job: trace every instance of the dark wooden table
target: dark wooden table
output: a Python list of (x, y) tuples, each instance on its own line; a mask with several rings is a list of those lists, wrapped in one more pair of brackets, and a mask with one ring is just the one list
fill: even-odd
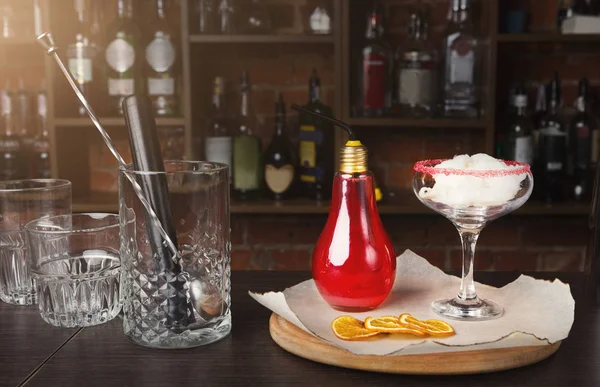
[[(555, 355), (540, 363), (519, 369), (489, 374), (462, 376), (414, 376), (379, 374), (352, 370), (319, 364), (292, 355), (278, 347), (269, 337), (268, 324), (270, 312), (248, 296), (247, 291), (281, 290), (310, 277), (308, 272), (234, 272), (232, 278), (233, 287), (232, 294), (233, 327), (232, 334), (220, 342), (204, 347), (186, 350), (151, 350), (132, 344), (125, 339), (119, 318), (101, 326), (76, 330), (65, 330), (51, 327), (42, 322), (34, 308), (0, 305), (0, 382), (2, 386), (24, 385), (29, 386), (229, 386), (237, 385), (252, 386), (304, 384), (314, 386), (344, 385), (439, 386), (600, 386), (600, 307), (587, 300), (582, 293), (582, 274), (558, 274), (559, 278), (571, 284), (576, 301), (575, 323), (570, 336)], [(517, 273), (478, 273), (476, 279), (499, 287), (517, 278)], [(552, 324), (550, 320), (540, 324)]]

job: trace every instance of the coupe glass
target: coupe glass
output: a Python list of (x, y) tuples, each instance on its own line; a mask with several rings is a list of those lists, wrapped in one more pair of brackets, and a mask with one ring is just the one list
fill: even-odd
[[(449, 318), (464, 320), (486, 320), (500, 317), (503, 312), (502, 306), (491, 300), (484, 300), (477, 297), (473, 276), (473, 266), (476, 243), (480, 233), (487, 223), (522, 206), (530, 196), (533, 188), (533, 177), (529, 165), (510, 161), (502, 161), (513, 168), (497, 170), (471, 170), (444, 168), (434, 168), (444, 160), (428, 160), (417, 162), (414, 167), (413, 189), (418, 199), (428, 207), (441, 214), (451, 221), (457, 229), (461, 239), (463, 251), (462, 278), (459, 292), (456, 297), (434, 301), (431, 306), (436, 313)], [(438, 186), (434, 192), (437, 178)]]

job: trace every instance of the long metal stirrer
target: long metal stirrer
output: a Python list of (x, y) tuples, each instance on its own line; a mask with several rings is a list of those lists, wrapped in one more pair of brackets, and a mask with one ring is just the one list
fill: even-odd
[[(119, 165), (126, 171), (127, 166), (124, 160), (115, 147), (110, 137), (99, 121), (93, 109), (79, 89), (77, 84), (70, 73), (61, 60), (57, 52), (57, 48), (51, 33), (46, 32), (37, 37), (38, 42), (45, 48), (47, 54), (53, 57), (75, 93), (83, 105), (92, 121), (99, 132), (110, 151), (116, 159)], [(158, 228), (167, 245), (174, 255), (172, 259), (178, 264), (180, 257), (179, 251), (167, 234), (147, 199), (146, 199), (140, 186), (131, 175), (125, 172), (124, 174), (132, 184), (134, 191), (147, 212), (152, 221)]]

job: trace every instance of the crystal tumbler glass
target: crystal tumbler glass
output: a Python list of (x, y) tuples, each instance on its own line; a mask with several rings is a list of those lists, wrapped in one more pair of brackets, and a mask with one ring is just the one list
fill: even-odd
[(68, 180), (46, 179), (0, 181), (0, 300), (7, 303), (19, 305), (30, 305), (36, 303), (35, 285), (28, 268), (27, 261), (28, 252), (24, 227), (29, 222), (37, 218), (71, 213), (71, 184)]
[[(97, 325), (111, 320), (120, 313), (122, 304), (120, 293), (120, 227), (119, 216), (114, 214), (90, 213), (58, 216), (35, 220), (25, 225), (30, 249), (30, 268), (37, 285), (39, 311), (42, 319), (51, 325), (61, 327), (83, 327)], [(133, 218), (129, 217), (129, 223), (133, 223)]]
[[(144, 172), (121, 168), (119, 179), (119, 210), (121, 218), (121, 254), (123, 267), (124, 331), (127, 338), (140, 345), (157, 348), (184, 348), (205, 345), (225, 337), (231, 331), (230, 289), (229, 173), (226, 164), (185, 161), (165, 162), (166, 172)], [(167, 205), (172, 215), (177, 240), (172, 242), (177, 251), (169, 255), (167, 265), (172, 260), (175, 268), (165, 269), (166, 264), (154, 250), (159, 249), (153, 241), (162, 225), (154, 220), (137, 195), (128, 176), (141, 185), (148, 179), (162, 179), (167, 182), (169, 194)], [(132, 211), (135, 217), (135, 224), (128, 225), (123, 222)]]

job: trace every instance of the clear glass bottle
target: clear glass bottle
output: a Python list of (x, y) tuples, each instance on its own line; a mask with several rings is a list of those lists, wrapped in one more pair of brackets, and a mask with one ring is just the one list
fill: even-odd
[(224, 81), (223, 77), (215, 77), (213, 85), (213, 112), (208, 135), (205, 140), (205, 156), (208, 161), (218, 162), (227, 164), (231, 169), (232, 163), (232, 137), (225, 119), (224, 92)]
[(29, 177), (27, 173), (29, 173), (31, 161), (31, 154), (33, 138), (33, 131), (31, 127), (32, 123), (31, 98), (30, 93), (25, 88), (23, 80), (20, 76), (19, 81), (19, 87), (14, 99), (16, 103), (14, 107), (15, 109), (15, 121), (14, 130), (19, 140), (22, 153), (21, 161), (23, 164), (24, 176)]
[(396, 92), (401, 114), (419, 117), (431, 115), (434, 111), (437, 99), (437, 53), (432, 48), (427, 39), (427, 23), (421, 12), (412, 13), (409, 29), (409, 39), (406, 45), (401, 46), (397, 49), (395, 57), (397, 70), (396, 75), (397, 88)]
[(275, 132), (264, 154), (264, 171), (265, 183), (269, 196), (276, 200), (282, 200), (292, 197), (296, 172), (295, 169), (298, 164), (296, 156), (288, 136), (286, 128), (286, 119), (285, 104), (282, 96), (280, 93), (276, 106)]
[(375, 6), (368, 16), (367, 23), (367, 28), (365, 37), (366, 43), (361, 52), (361, 56), (359, 74), (360, 80), (359, 85), (360, 88), (358, 98), (358, 114), (364, 116), (368, 117), (385, 115), (391, 107), (392, 94), (391, 79), (392, 55), (390, 46), (384, 40), (383, 12), (379, 3), (375, 3)]
[(217, 32), (223, 34), (232, 34), (236, 32), (234, 17), (237, 10), (232, 3), (232, 0), (218, 0), (219, 3), (217, 9), (218, 17), (218, 21)]
[(147, 89), (153, 103), (155, 115), (161, 117), (176, 116), (179, 111), (177, 92), (177, 87), (178, 81), (176, 65), (177, 59), (177, 51), (174, 41), (175, 35), (167, 20), (166, 7), (165, 0), (155, 0), (156, 11), (155, 18), (149, 25), (152, 27), (152, 32), (149, 37), (149, 41), (146, 46), (145, 53), (145, 59), (147, 82)]
[(472, 21), (470, 13), (470, 0), (451, 0), (451, 6), (450, 19), (443, 40), (444, 56), (443, 101), (443, 111), (445, 116), (454, 117), (475, 118), (479, 116), (478, 68), (480, 59), (478, 53), (479, 44), (478, 40), (474, 35)]
[(213, 34), (217, 32), (217, 0), (197, 0), (198, 26), (198, 32), (201, 34)]
[(140, 80), (141, 58), (139, 54), (139, 31), (133, 19), (133, 0), (117, 0), (117, 18), (113, 24), (108, 28), (107, 37), (107, 46), (105, 50), (105, 58), (107, 65), (108, 88), (109, 102), (109, 114), (114, 115), (123, 115), (122, 101), (126, 96), (134, 94), (141, 86)]
[(598, 127), (597, 119), (590, 111), (588, 107), (589, 99), (589, 82), (586, 78), (582, 78), (579, 83), (579, 94), (576, 104), (577, 112), (570, 124), (569, 143), (571, 148), (569, 153), (573, 159), (572, 188), (571, 197), (578, 201), (582, 200), (589, 201), (592, 197), (592, 188), (596, 165), (598, 161), (598, 154), (600, 150), (600, 131)]
[[(75, 0), (76, 24), (76, 33), (74, 41), (67, 48), (68, 67), (71, 74), (77, 83), (80, 90), (93, 106), (96, 102), (96, 96), (93, 88), (95, 79), (93, 62), (96, 55), (96, 45), (91, 39), (90, 26), (91, 28), (90, 18), (91, 4), (89, 0)], [(69, 103), (64, 105), (69, 107), (69, 111), (65, 112), (69, 116), (87, 116), (87, 112), (74, 93), (68, 93)]]
[(262, 173), (261, 146), (260, 140), (253, 132), (252, 128), (255, 122), (252, 112), (250, 95), (251, 91), (251, 86), (246, 72), (244, 71), (240, 85), (240, 110), (237, 121), (237, 132), (233, 139), (233, 197), (238, 200), (250, 200), (259, 198), (261, 193)]
[(49, 134), (47, 120), (47, 93), (43, 84), (37, 96), (36, 131), (32, 144), (30, 170), (29, 174), (31, 178), (51, 178), (50, 144)]
[(527, 92), (524, 86), (520, 85), (515, 88), (514, 97), (512, 103), (514, 110), (510, 115), (506, 130), (506, 144), (504, 157), (509, 160), (513, 160), (531, 165), (533, 162), (533, 154), (534, 150), (533, 139), (533, 124), (527, 112), (528, 100)]
[(540, 155), (542, 170), (542, 178), (540, 184), (543, 188), (543, 195), (542, 199), (549, 203), (564, 201), (566, 197), (565, 193), (567, 168), (567, 132), (564, 124), (559, 116), (559, 108), (561, 101), (561, 90), (560, 81), (556, 72), (549, 86), (548, 95), (548, 111), (543, 120), (544, 126), (540, 131)]
[[(331, 187), (334, 170), (334, 157), (331, 151), (334, 145), (334, 129), (329, 122), (307, 114), (300, 114), (299, 152), (300, 160), (299, 164), (300, 188), (302, 195), (310, 199), (320, 201), (329, 199), (331, 194)], [(315, 69), (309, 81), (309, 102), (303, 107), (329, 116), (333, 116), (333, 110), (321, 101), (320, 94), (320, 80), (317, 73)]]
[(19, 139), (15, 131), (15, 117), (14, 96), (8, 81), (7, 81), (5, 89), (1, 91), (0, 96), (1, 109), (0, 112), (0, 122), (2, 126), (2, 132), (0, 135), (0, 180), (13, 180), (25, 178), (25, 172), (23, 162), (23, 153)]

